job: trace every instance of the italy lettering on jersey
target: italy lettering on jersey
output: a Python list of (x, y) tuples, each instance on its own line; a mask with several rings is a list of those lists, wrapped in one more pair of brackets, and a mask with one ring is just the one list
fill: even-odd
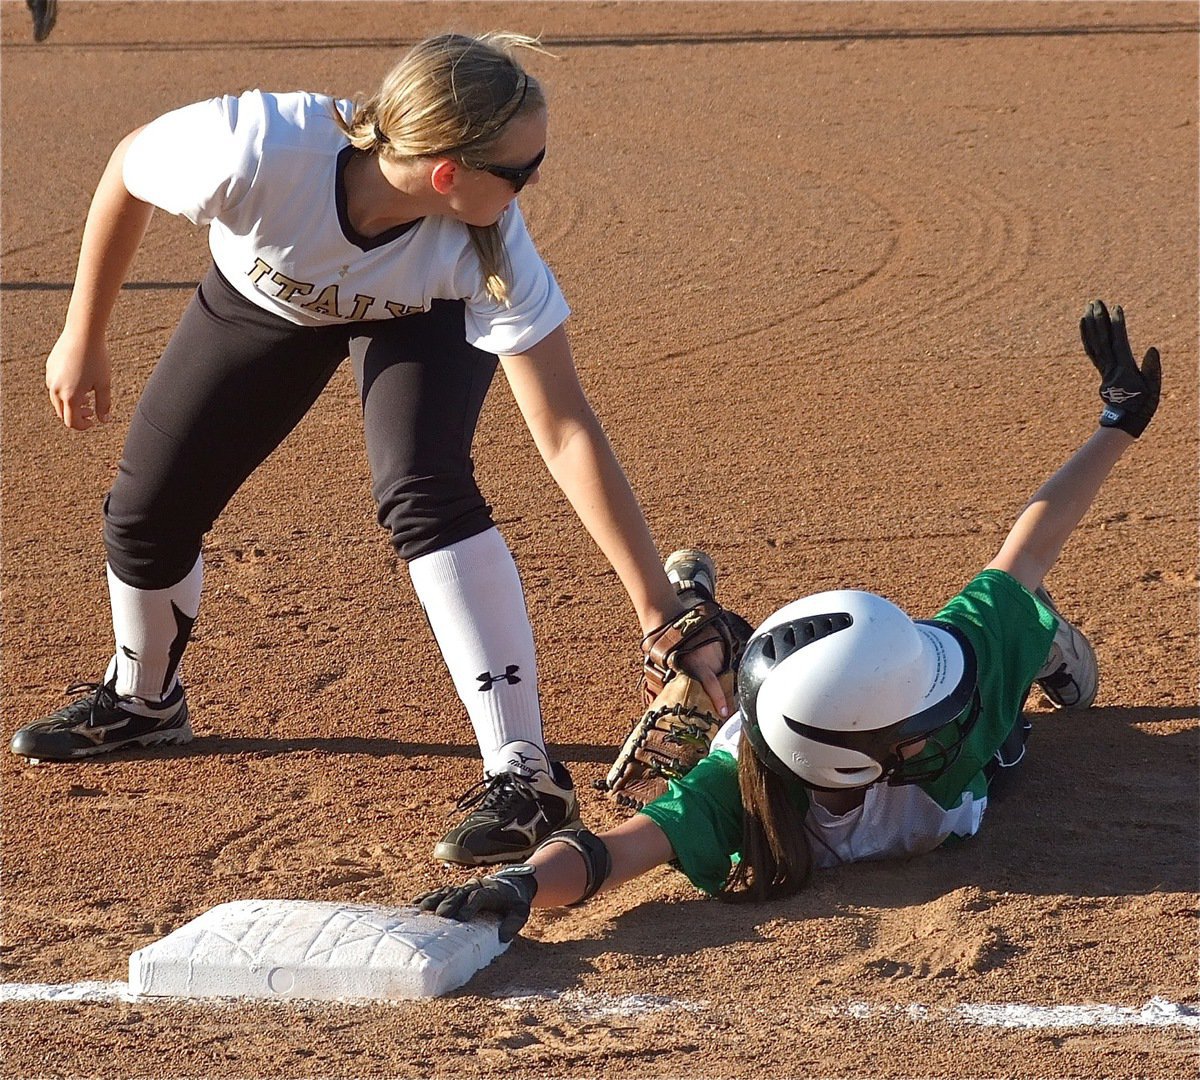
[(216, 266), (237, 291), (255, 305), (299, 325), (320, 325), (396, 318), (428, 310), (435, 299), (465, 300), (465, 337), (473, 346), (502, 356), (525, 351), (563, 322), (570, 312), (551, 272), (537, 253), (515, 202), (499, 221), (512, 272), (509, 304), (500, 304), (486, 294), (481, 267), (464, 224), (450, 217), (432, 215), (367, 238), (356, 232), (347, 212), (344, 171), (355, 152), (334, 119), (334, 109), (349, 117), (352, 103), (315, 94), (249, 92), (188, 105), (151, 121), (128, 146), (123, 174), (126, 187), (136, 197), (209, 228), (209, 245)]
[[(383, 317), (373, 313), (379, 298), (355, 292), (350, 296), (351, 290), (339, 291), (339, 284), (335, 282), (320, 287), (315, 283), (297, 280), (272, 267), (257, 256), (247, 276), (260, 290), (286, 304), (297, 304), (306, 311), (330, 316), (337, 320), (358, 321)], [(390, 317), (400, 317), (429, 309), (423, 306), (405, 304), (392, 300), (383, 300), (382, 307)]]

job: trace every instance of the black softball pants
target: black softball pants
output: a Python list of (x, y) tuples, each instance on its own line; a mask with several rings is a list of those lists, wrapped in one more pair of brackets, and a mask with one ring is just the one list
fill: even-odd
[(477, 420), (497, 365), (497, 357), (469, 346), (464, 337), (464, 309), (461, 301), (434, 301), (430, 311), (400, 318), (327, 327), (299, 327), (249, 303), (213, 267), (198, 288), (144, 390), (131, 421), (117, 475), (104, 504), (104, 536), (109, 562), (118, 578), (137, 589), (165, 589), (180, 581), (195, 565), (204, 536), (239, 487), (298, 424), (347, 355), (351, 357), (362, 404), (366, 443), (379, 519), (402, 557), (408, 560), (492, 528), (491, 511), (476, 485), (470, 451)]

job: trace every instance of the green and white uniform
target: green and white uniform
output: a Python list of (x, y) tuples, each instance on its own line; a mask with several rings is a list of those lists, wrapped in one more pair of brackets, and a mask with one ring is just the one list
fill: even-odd
[[(815, 866), (828, 868), (845, 862), (901, 857), (933, 850), (950, 837), (965, 838), (978, 831), (987, 802), (987, 779), (984, 770), (1017, 721), (1035, 675), (1046, 661), (1058, 622), (1053, 611), (1008, 574), (995, 569), (981, 572), (933, 618), (962, 630), (975, 650), (982, 707), (980, 717), (951, 768), (931, 782), (897, 786), (876, 783), (865, 790), (863, 804), (840, 816), (812, 803), (798, 778), (791, 789), (795, 807), (806, 811), (805, 821), (816, 841), (812, 844)], [(708, 756), (681, 780), (672, 782), (667, 793), (641, 810), (669, 836), (679, 867), (698, 888), (716, 894), (726, 880), (742, 838), (742, 815), (736, 760), (741, 732), (740, 712), (723, 725)]]

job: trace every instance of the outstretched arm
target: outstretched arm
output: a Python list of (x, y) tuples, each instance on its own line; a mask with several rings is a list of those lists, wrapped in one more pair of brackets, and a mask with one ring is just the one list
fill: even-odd
[[(661, 627), (683, 613), (684, 607), (666, 575), (638, 502), (603, 430), (580, 386), (565, 329), (560, 326), (525, 353), (500, 358), (516, 401), (550, 473), (617, 574), (629, 594), (644, 634)], [(724, 666), (724, 647), (716, 642), (689, 653), (688, 666), (724, 716), (731, 711), (718, 677)]]
[(507, 867), (490, 876), (473, 878), (462, 885), (443, 887), (417, 897), (414, 903), (423, 910), (434, 912), (439, 916), (468, 921), (484, 911), (500, 916), (499, 934), (501, 942), (511, 940), (525, 924), (532, 907), (566, 907), (640, 875), (675, 856), (665, 832), (648, 817), (639, 814), (597, 837), (589, 835), (589, 842), (569, 844), (550, 837), (525, 863)]
[(1081, 333), (1086, 351), (1100, 373), (1102, 382), (1100, 393), (1105, 405), (1100, 418), (1101, 428), (1037, 491), (1018, 519), (989, 567), (1006, 571), (1031, 590), (1039, 586), (1060, 553), (1065, 542), (1086, 513), (1115, 464), (1145, 428), (1157, 408), (1161, 376), (1157, 349), (1148, 350), (1139, 369), (1128, 343), (1122, 309), (1118, 306), (1111, 318), (1102, 301), (1092, 301), (1081, 321)]
[[(611, 861), (609, 873), (597, 892), (604, 891), (631, 880), (672, 859), (675, 855), (665, 832), (650, 818), (642, 814), (636, 814), (614, 828), (598, 835), (608, 850)], [(529, 861), (537, 870), (538, 891), (533, 907), (559, 907), (573, 904), (583, 896), (587, 882), (586, 869), (582, 858), (576, 851), (562, 844), (552, 844), (534, 852)]]

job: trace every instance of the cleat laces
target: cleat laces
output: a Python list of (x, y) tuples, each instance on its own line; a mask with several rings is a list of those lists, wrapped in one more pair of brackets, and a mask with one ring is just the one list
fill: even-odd
[[(101, 683), (81, 681), (72, 684), (64, 691), (68, 695), (87, 694), (54, 713), (65, 721), (76, 722), (82, 718), (90, 728), (98, 725), (97, 711), (112, 710), (117, 709), (119, 698), (115, 691), (115, 676), (114, 679)], [(86, 717), (80, 715), (86, 707)]]
[(516, 773), (503, 772), (490, 777), (484, 777), (460, 796), (456, 802), (454, 813), (476, 807), (480, 810), (497, 811), (506, 816), (512, 814), (524, 802), (531, 799), (536, 801), (537, 793), (530, 783)]

